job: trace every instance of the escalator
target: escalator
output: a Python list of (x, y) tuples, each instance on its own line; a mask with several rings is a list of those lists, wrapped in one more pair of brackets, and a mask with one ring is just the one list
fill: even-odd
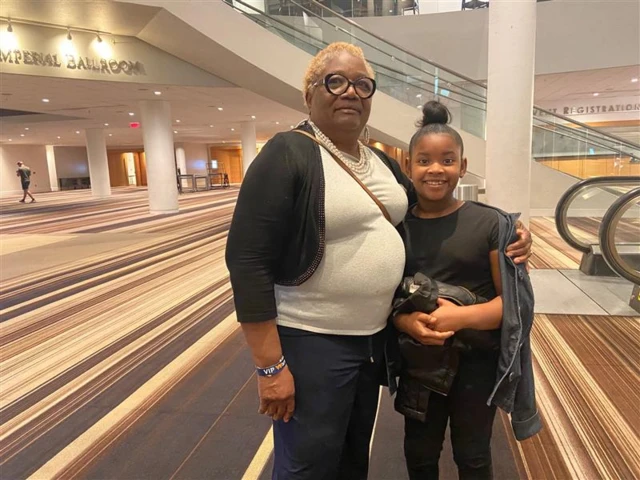
[[(567, 190), (557, 205), (555, 220), (557, 231), (565, 242), (583, 254), (579, 269), (586, 275), (605, 277), (621, 277), (634, 285), (629, 304), (635, 310), (640, 312), (640, 184), (638, 176), (621, 176), (619, 177), (597, 177), (582, 181)], [(611, 202), (604, 214), (585, 215), (587, 208), (597, 198), (598, 207), (607, 202)], [(608, 282), (603, 277), (602, 282)]]

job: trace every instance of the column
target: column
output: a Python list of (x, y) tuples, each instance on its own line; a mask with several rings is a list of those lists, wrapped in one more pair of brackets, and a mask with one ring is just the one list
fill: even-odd
[(487, 202), (510, 212), (521, 212), (523, 223), (528, 224), (530, 204), (530, 176), (532, 157), (531, 147), (536, 27), (536, 0), (491, 0), (489, 12), (488, 77), (486, 135), (486, 164)]
[(257, 148), (256, 129), (254, 121), (242, 122), (242, 130), (241, 134), (242, 148), (243, 174), (246, 174), (247, 170), (255, 158), (257, 153)]
[(51, 191), (54, 192), (59, 190), (56, 165), (55, 160), (55, 153), (53, 145), (45, 145), (48, 171), (49, 178)]
[(89, 129), (85, 130), (86, 144), (90, 177), (92, 196), (96, 198), (105, 198), (111, 196), (111, 191), (108, 164), (106, 142), (104, 133), (104, 129), (98, 128), (94, 129)]
[(172, 126), (170, 113), (170, 104), (166, 101), (159, 101), (149, 100), (140, 102), (141, 114), (141, 123), (143, 130), (143, 138), (146, 161), (150, 213), (173, 213), (179, 211), (175, 156)]
[(183, 144), (176, 144), (175, 152), (177, 167), (183, 175), (187, 173), (186, 156), (184, 146)]

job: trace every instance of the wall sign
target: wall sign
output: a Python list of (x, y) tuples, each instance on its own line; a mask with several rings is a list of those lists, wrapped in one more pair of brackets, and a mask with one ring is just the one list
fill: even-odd
[(547, 108), (545, 109), (553, 113), (558, 113), (566, 116), (587, 115), (610, 113), (631, 112), (640, 111), (640, 103), (618, 103), (616, 104), (607, 104), (583, 106), (566, 106), (555, 108)]
[(77, 55), (68, 54), (64, 55), (38, 52), (30, 50), (0, 50), (0, 63), (19, 64), (59, 68), (65, 68), (71, 70), (86, 70), (108, 75), (125, 75), (129, 76), (138, 75), (146, 75), (144, 66), (140, 61), (135, 61), (85, 57)]

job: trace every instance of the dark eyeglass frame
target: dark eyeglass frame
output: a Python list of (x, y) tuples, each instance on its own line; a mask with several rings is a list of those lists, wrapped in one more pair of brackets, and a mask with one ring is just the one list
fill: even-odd
[[(328, 73), (321, 82), (317, 82), (312, 85), (316, 86), (321, 83), (324, 85), (328, 93), (335, 96), (339, 96), (344, 94), (352, 85), (357, 96), (362, 99), (368, 99), (372, 97), (376, 91), (377, 87), (376, 81), (369, 77), (363, 76), (358, 78), (354, 81), (349, 80), (347, 77), (339, 73)], [(345, 84), (346, 86), (343, 91), (339, 93), (335, 93), (330, 89), (329, 84), (329, 79), (334, 76), (338, 76), (344, 79), (347, 83)], [(371, 93), (367, 96), (361, 96), (356, 87), (356, 83), (362, 79), (366, 79), (372, 82), (373, 87)]]

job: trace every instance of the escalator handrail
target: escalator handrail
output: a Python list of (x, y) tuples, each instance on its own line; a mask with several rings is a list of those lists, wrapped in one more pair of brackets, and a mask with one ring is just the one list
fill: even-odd
[(620, 276), (636, 285), (640, 285), (640, 271), (637, 270), (627, 265), (617, 251), (615, 240), (616, 229), (620, 219), (626, 210), (627, 204), (640, 202), (640, 187), (628, 192), (617, 199), (609, 208), (603, 218), (599, 232), (599, 236), (600, 248), (604, 259), (611, 269)]
[(580, 241), (572, 234), (568, 226), (567, 219), (567, 213), (570, 206), (574, 199), (584, 190), (591, 187), (638, 185), (640, 182), (640, 176), (609, 176), (605, 177), (595, 177), (581, 181), (570, 187), (561, 197), (557, 205), (555, 213), (555, 221), (557, 230), (562, 239), (573, 248), (586, 254), (591, 251), (591, 245)]
[[(351, 19), (345, 17), (315, 0), (308, 0), (313, 4), (317, 5), (324, 10), (327, 10), (335, 16), (370, 35), (378, 40), (420, 60), (446, 72), (485, 89), (487, 88), (486, 83), (475, 80), (441, 65), (436, 62), (425, 58), (407, 49), (377, 35)], [(587, 130), (595, 132), (599, 135), (610, 138), (618, 142), (623, 143), (632, 148), (636, 149), (640, 149), (640, 145), (635, 144), (612, 134), (599, 130), (560, 114), (549, 111), (534, 105), (534, 116), (536, 110), (543, 112), (547, 115), (562, 119), (567, 122), (575, 124)]]

